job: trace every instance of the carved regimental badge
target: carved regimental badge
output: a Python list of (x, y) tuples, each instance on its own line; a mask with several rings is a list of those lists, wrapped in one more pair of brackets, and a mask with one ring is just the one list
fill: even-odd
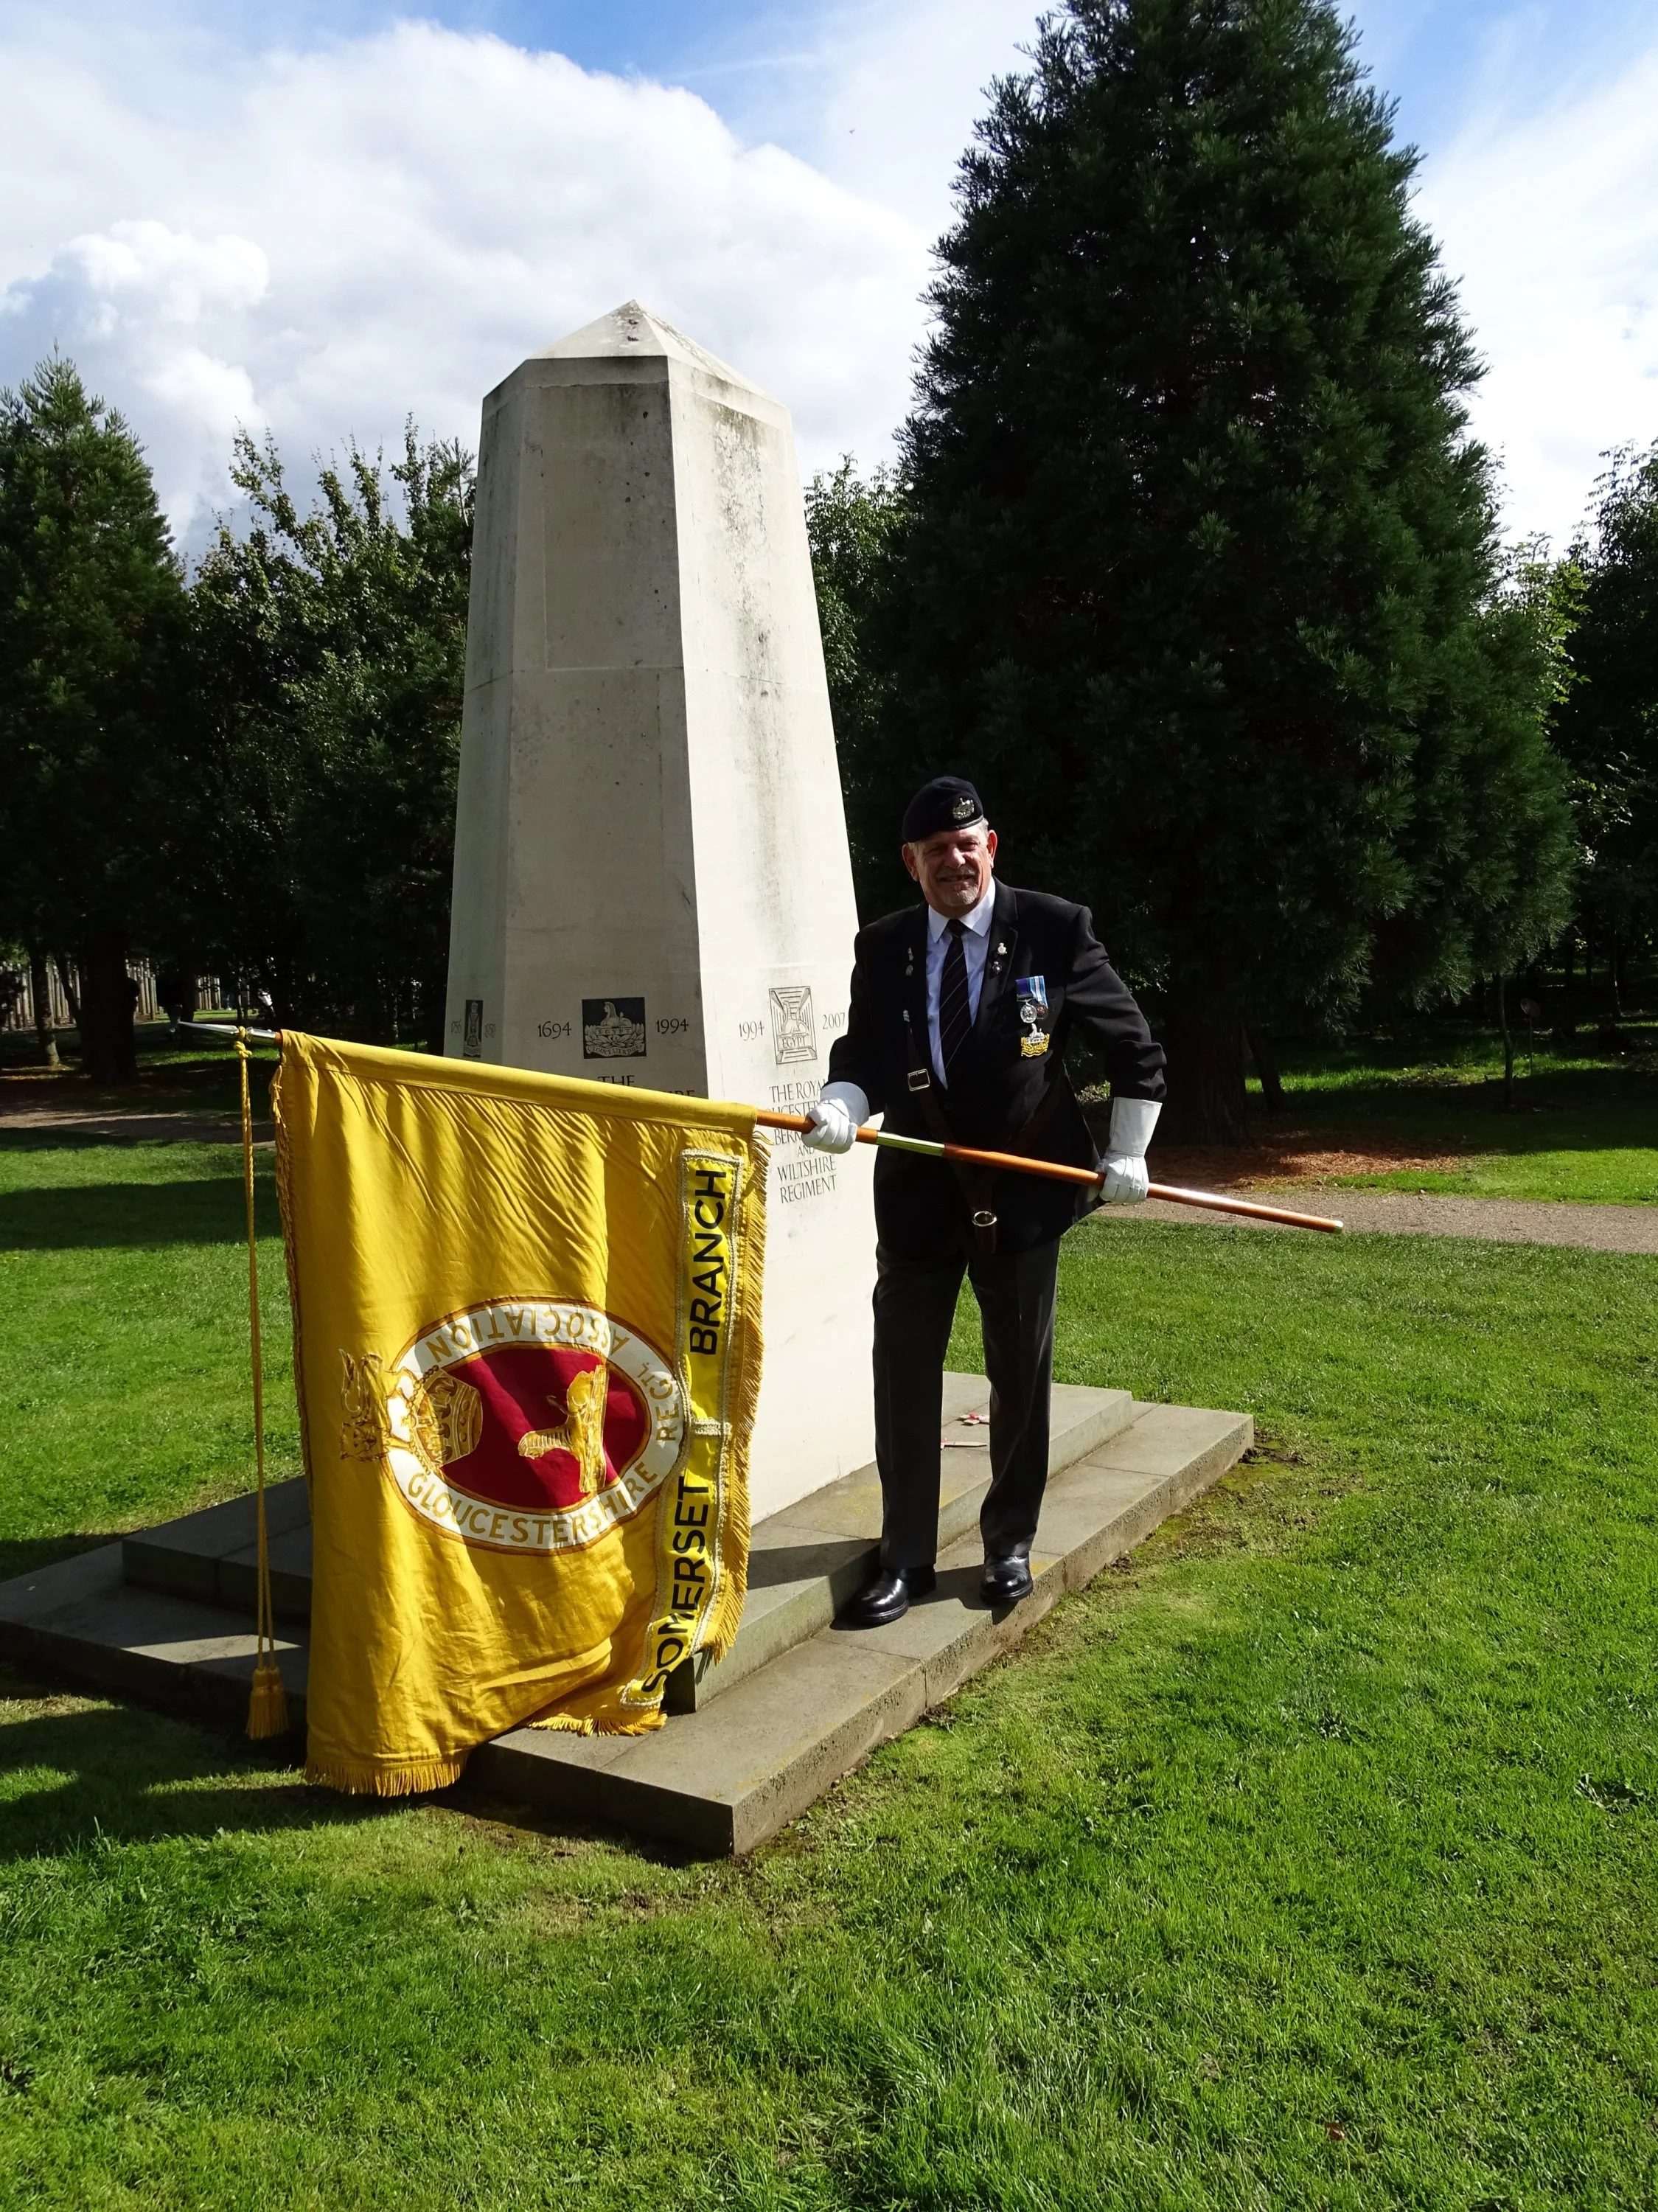
[(410, 1510), (448, 1536), (489, 1549), (537, 1554), (580, 1547), (636, 1512), (679, 1463), (689, 1434), (683, 1392), (666, 1358), (632, 1329), (595, 1307), (549, 1300), (501, 1298), (433, 1323), (388, 1366), (376, 1354), (345, 1358), (343, 1444), (347, 1456), (380, 1462)]
[(645, 1056), (647, 1049), (645, 1002), (643, 996), (602, 1000), (583, 999), (582, 1006), (584, 1057), (608, 1059)]
[(773, 986), (769, 989), (774, 1058), (778, 1064), (816, 1060), (817, 1054), (811, 991), (809, 986)]

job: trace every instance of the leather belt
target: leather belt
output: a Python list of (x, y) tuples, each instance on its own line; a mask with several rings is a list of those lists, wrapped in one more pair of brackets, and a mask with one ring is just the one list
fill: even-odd
[[(963, 1162), (950, 1161), (969, 1212), (975, 1250), (988, 1257), (997, 1250), (999, 1220), (992, 1200), (997, 1171)], [(908, 1010), (904, 1014), (907, 1053), (909, 1062), (908, 1085), (935, 1141), (955, 1146), (958, 1142), (938, 1098), (938, 1089), (918, 1040)], [(1042, 1134), (1062, 1102), (1072, 1095), (1062, 1062), (1055, 1059), (1046, 1092), (1035, 1109), (1013, 1138), (998, 1148), (1015, 1152), (1027, 1151)]]

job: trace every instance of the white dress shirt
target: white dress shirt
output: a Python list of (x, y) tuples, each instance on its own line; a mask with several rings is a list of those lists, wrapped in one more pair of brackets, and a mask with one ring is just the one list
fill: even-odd
[[(939, 1029), (939, 1008), (943, 973), (950, 940), (948, 919), (929, 907), (926, 966), (929, 1042), (933, 1069), (942, 1085), (945, 1080)], [(995, 902), (995, 886), (993, 878), (978, 903), (961, 918), (965, 930), (962, 941), (965, 963), (970, 1019), (976, 1021)]]

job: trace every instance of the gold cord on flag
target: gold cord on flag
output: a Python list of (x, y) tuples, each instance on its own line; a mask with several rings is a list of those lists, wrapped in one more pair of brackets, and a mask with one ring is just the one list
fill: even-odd
[(241, 1128), (248, 1248), (251, 1340), (256, 1465), (258, 1652), (252, 1681), (247, 1736), (260, 1740), (285, 1733), (288, 1725), (285, 1691), (276, 1651), (266, 1515), (262, 1350), (255, 1213), (254, 1171), (248, 1051), (246, 1030), (239, 1028), (235, 1042), (240, 1065)]

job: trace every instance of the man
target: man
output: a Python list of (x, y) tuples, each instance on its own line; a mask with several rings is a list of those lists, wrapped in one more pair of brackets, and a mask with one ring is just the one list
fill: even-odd
[(940, 775), (915, 794), (902, 819), (902, 858), (926, 903), (876, 921), (857, 937), (847, 1031), (835, 1044), (805, 1143), (829, 1152), (849, 1150), (859, 1122), (884, 1112), (887, 1130), (1094, 1168), (1095, 1149), (1062, 1066), (1066, 1041), (1079, 1031), (1101, 1048), (1114, 1101), (1100, 1200), (1081, 1187), (1013, 1172), (966, 1170), (892, 1149), (878, 1153), (873, 1177), (878, 1243), (874, 1339), (877, 1452), (884, 1505), (878, 1571), (841, 1615), (851, 1626), (876, 1626), (898, 1619), (936, 1583), (943, 1361), (964, 1271), (979, 1300), (991, 1390), (991, 1486), (981, 1511), (984, 1598), (995, 1607), (1014, 1603), (1032, 1588), (1029, 1560), (1047, 1476), (1058, 1243), (1063, 1231), (1096, 1203), (1137, 1203), (1147, 1194), (1145, 1155), (1164, 1091), (1163, 1054), (1093, 934), (1088, 910), (1055, 896), (1013, 890), (993, 880), (997, 840), (970, 782)]

